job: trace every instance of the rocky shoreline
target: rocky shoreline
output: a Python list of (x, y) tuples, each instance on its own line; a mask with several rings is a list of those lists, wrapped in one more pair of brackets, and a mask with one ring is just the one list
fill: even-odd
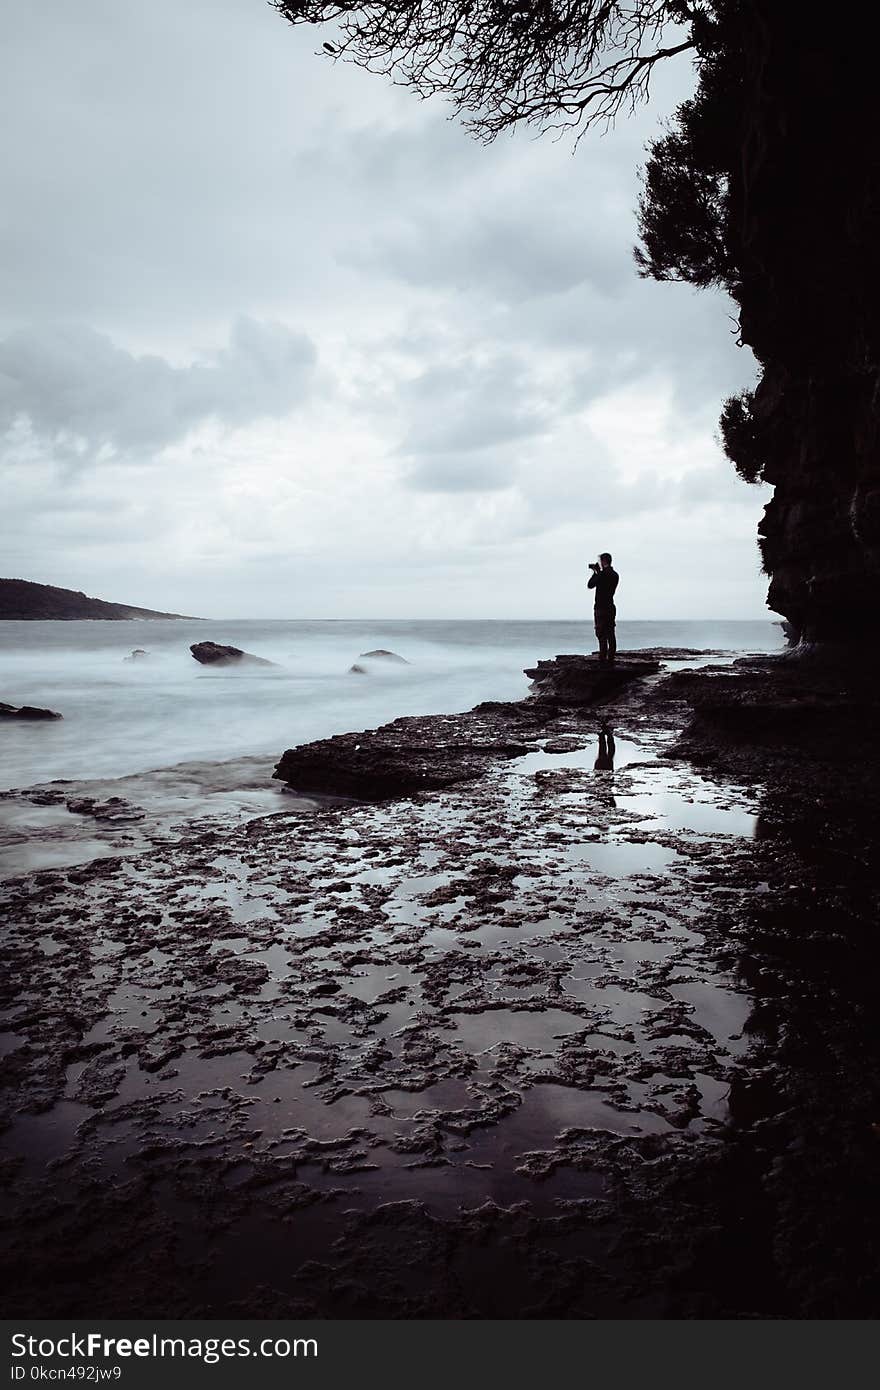
[[(8, 1314), (183, 1316), (865, 1317), (877, 1315), (878, 1226), (872, 1195), (880, 1114), (873, 1021), (876, 891), (872, 822), (877, 798), (873, 683), (862, 669), (770, 658), (676, 671), (661, 654), (638, 654), (656, 668), (586, 704), (545, 683), (530, 700), (437, 719), (396, 721), (384, 730), (301, 749), (283, 769), (302, 790), (360, 797), (192, 834), (143, 853), (27, 875), (5, 885), (6, 1213), (1, 1246)], [(858, 757), (842, 761), (843, 727), (859, 728)]]
[(469, 711), (448, 716), (402, 717), (380, 728), (337, 736), (284, 751), (273, 775), (296, 792), (375, 801), (442, 789), (481, 777), (497, 762), (524, 756), (565, 706), (600, 705), (632, 683), (660, 670), (659, 660), (632, 653), (609, 670), (592, 658), (562, 656), (524, 673), (531, 678), (536, 698), (507, 702), (484, 702)]

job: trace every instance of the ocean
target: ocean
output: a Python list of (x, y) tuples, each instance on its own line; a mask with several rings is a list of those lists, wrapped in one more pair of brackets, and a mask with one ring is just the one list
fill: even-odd
[[(0, 790), (62, 779), (115, 778), (189, 762), (221, 762), (247, 756), (280, 754), (285, 748), (333, 734), (374, 727), (402, 715), (462, 711), (485, 699), (520, 699), (529, 687), (522, 668), (563, 652), (593, 651), (595, 644), (589, 621), (224, 621), (0, 622), (0, 701), (49, 707), (63, 714), (62, 722), (30, 724), (7, 721), (0, 726)], [(655, 621), (618, 623), (619, 649), (656, 646), (764, 652), (783, 648), (781, 628), (772, 622)], [(212, 669), (197, 664), (188, 646), (202, 639), (231, 644), (277, 663), (277, 668)], [(372, 662), (366, 676), (349, 672), (361, 653), (378, 648), (394, 651), (411, 664)], [(125, 661), (135, 647), (148, 651), (144, 659)]]

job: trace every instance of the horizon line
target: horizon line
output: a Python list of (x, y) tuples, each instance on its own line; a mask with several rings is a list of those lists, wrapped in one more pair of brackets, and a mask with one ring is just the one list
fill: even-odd
[[(209, 621), (213, 622), (246, 621), (285, 622), (516, 622), (558, 622), (591, 623), (592, 618), (591, 614), (566, 617), (431, 617), (416, 615), (391, 617), (387, 616), (276, 617), (249, 615), (226, 615), (219, 617), (174, 618), (173, 621)], [(707, 617), (617, 618), (618, 625), (629, 622), (660, 623), (689, 622), (767, 622), (773, 625), (784, 621), (782, 615), (747, 618), (738, 618), (716, 615)], [(131, 619), (121, 621), (154, 621), (146, 619)], [(84, 619), (83, 621), (103, 621), (107, 620)]]

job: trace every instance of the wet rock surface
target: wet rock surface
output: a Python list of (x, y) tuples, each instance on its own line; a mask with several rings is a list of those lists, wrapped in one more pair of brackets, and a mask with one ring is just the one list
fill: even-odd
[[(754, 667), (725, 667), (650, 679), (603, 705), (605, 752), (592, 711), (525, 701), (518, 725), (503, 704), (475, 710), (474, 735), (523, 745), (515, 759), (492, 758), (481, 776), (401, 801), (324, 806), (196, 833), (145, 854), (24, 876), (5, 885), (6, 1210), (0, 1259), (9, 1313), (304, 1316), (875, 1316), (877, 1309), (877, 1045), (873, 1020), (876, 888), (864, 825), (852, 817), (837, 845), (827, 843), (847, 782), (793, 744), (770, 765), (766, 746), (682, 732), (696, 709), (757, 675)], [(768, 693), (778, 667), (764, 667), (761, 688)]]
[(268, 758), (248, 757), (222, 764), (191, 762), (124, 777), (100, 780), (58, 781), (0, 792), (0, 879), (20, 875), (22, 871), (80, 865), (98, 857), (129, 857), (188, 838), (287, 808), (307, 814), (312, 803), (286, 795), (286, 789), (271, 781), (272, 763)]
[(535, 693), (569, 703), (596, 703), (608, 699), (628, 684), (657, 672), (661, 668), (657, 659), (639, 659), (639, 655), (628, 653), (622, 655), (612, 664), (601, 663), (596, 655), (561, 655), (551, 660), (539, 661), (536, 667), (527, 669), (525, 673), (532, 680)]
[[(659, 659), (640, 659), (641, 653), (609, 669), (591, 657), (561, 656), (527, 671), (538, 699), (512, 702), (486, 702), (463, 714), (401, 718), (377, 729), (337, 736), (284, 751), (273, 776), (299, 792), (375, 801), (443, 788), (482, 776), (494, 763), (522, 756), (530, 750), (528, 742), (557, 715), (561, 705), (601, 702), (631, 683), (660, 671)], [(375, 651), (364, 656), (390, 656), (394, 654)], [(364, 668), (356, 664), (350, 671), (364, 674)]]
[(525, 740), (548, 718), (545, 708), (522, 702), (500, 703), (457, 715), (401, 718), (377, 729), (341, 735), (285, 751), (272, 775), (298, 792), (375, 801), (439, 789), (482, 776), (494, 763), (524, 755), (530, 747)]

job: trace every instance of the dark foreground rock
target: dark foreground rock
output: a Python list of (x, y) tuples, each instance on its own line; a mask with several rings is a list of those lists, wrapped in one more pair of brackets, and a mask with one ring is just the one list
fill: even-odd
[(63, 718), (60, 713), (44, 708), (25, 705), (18, 707), (0, 701), (0, 719), (10, 719), (30, 721), (55, 720)]
[(678, 745), (694, 760), (734, 763), (740, 768), (760, 773), (763, 760), (848, 762), (857, 747), (860, 757), (852, 761), (860, 766), (871, 764), (880, 751), (880, 733), (876, 725), (880, 699), (877, 663), (859, 652), (801, 649), (781, 655), (743, 658), (727, 666), (711, 666), (674, 673), (668, 679), (668, 687), (686, 698), (694, 714)]
[(600, 663), (597, 656), (561, 655), (551, 660), (539, 661), (536, 667), (526, 669), (525, 673), (532, 680), (534, 691), (539, 695), (552, 697), (564, 703), (589, 704), (607, 700), (629, 684), (659, 671), (661, 663), (656, 659), (637, 659), (630, 655), (619, 657), (613, 666)]
[(543, 716), (541, 707), (520, 703), (486, 705), (464, 714), (400, 718), (381, 728), (342, 735), (284, 751), (273, 775), (298, 792), (375, 801), (438, 789), (482, 776), (496, 762), (521, 756), (530, 750), (525, 739), (539, 727)]
[(193, 656), (200, 664), (216, 666), (253, 665), (272, 667), (276, 664), (268, 660), (246, 652), (233, 646), (220, 644), (209, 640), (191, 645), (190, 649)]

